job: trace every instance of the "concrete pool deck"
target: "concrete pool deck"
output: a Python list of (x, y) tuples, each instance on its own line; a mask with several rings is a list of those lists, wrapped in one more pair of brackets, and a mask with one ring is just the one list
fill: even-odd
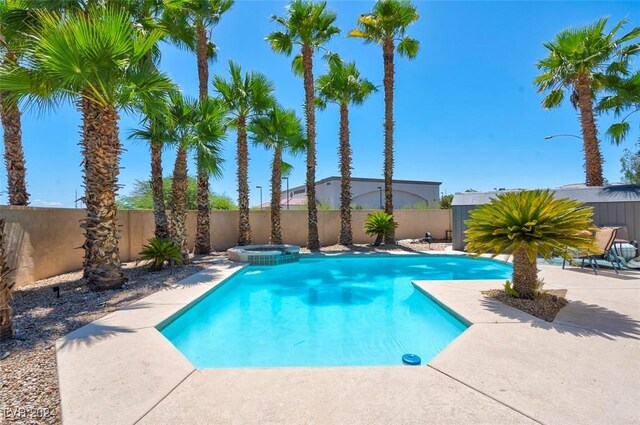
[(155, 329), (156, 325), (194, 301), (243, 266), (222, 260), (208, 269), (104, 317), (65, 336), (56, 343), (63, 423), (68, 424), (175, 424), (272, 423), (356, 424), (389, 423), (511, 424), (640, 423), (640, 411), (637, 400), (640, 393), (640, 272), (624, 272), (619, 276), (605, 270), (597, 276), (586, 270), (539, 266), (547, 288), (567, 289), (568, 304), (551, 324), (481, 295), (480, 290), (502, 287), (503, 280), (418, 281), (413, 284), (473, 324), (426, 366), (230, 369), (197, 369)]

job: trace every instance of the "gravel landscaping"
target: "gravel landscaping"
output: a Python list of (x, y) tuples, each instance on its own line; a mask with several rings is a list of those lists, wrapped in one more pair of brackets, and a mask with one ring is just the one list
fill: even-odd
[(548, 322), (553, 322), (559, 310), (568, 304), (565, 298), (567, 290), (550, 290), (544, 291), (533, 300), (516, 298), (508, 295), (502, 290), (496, 289), (484, 291), (482, 293), (503, 303), (532, 315)]
[[(0, 343), (0, 413), (0, 423), (33, 424), (57, 424), (61, 422), (55, 343), (57, 339), (105, 315), (181, 280), (208, 267), (216, 259), (221, 259), (220, 255), (196, 256), (191, 264), (155, 272), (148, 272), (146, 266), (133, 262), (123, 264), (128, 281), (123, 289), (100, 292), (92, 292), (88, 290), (81, 271), (65, 274), (42, 280), (15, 290), (13, 294), (14, 324), (17, 338)], [(60, 298), (56, 297), (55, 287), (60, 287)]]

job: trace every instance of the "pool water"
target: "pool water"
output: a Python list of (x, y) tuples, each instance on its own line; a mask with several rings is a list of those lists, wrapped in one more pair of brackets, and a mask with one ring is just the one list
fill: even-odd
[(427, 255), (391, 256), (343, 256), (323, 258), (303, 258), (297, 263), (275, 266), (249, 266), (241, 270), (163, 327), (160, 331), (198, 368), (387, 365), (400, 365), (403, 353), (419, 354), (424, 365), (465, 330), (467, 325), (447, 311), (411, 284), (412, 280), (475, 279), (507, 278), (512, 271), (509, 264), (486, 259), (473, 259), (465, 256)]

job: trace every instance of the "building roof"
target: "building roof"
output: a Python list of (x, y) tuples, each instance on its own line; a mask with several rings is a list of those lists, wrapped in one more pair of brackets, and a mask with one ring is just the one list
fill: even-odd
[[(615, 185), (599, 187), (589, 187), (577, 185), (569, 185), (554, 189), (549, 189), (555, 192), (555, 197), (575, 199), (587, 203), (620, 202), (640, 202), (640, 185)], [(524, 189), (509, 189), (507, 190), (484, 192), (467, 192), (455, 194), (452, 203), (453, 206), (474, 205), (479, 205), (487, 203), (498, 194), (513, 191), (519, 191)]]
[[(441, 185), (443, 182), (431, 181), (405, 180), (394, 179), (391, 183), (400, 184), (407, 184), (430, 185), (430, 186), (437, 185)], [(354, 177), (353, 177), (351, 179), (352, 182), (363, 182), (384, 183), (384, 179)], [(336, 181), (340, 181), (341, 177), (339, 176), (329, 176), (331, 177), (324, 178), (315, 182), (316, 186), (329, 182)], [(288, 191), (291, 191), (306, 187), (304, 185), (298, 185), (300, 186), (290, 187)]]

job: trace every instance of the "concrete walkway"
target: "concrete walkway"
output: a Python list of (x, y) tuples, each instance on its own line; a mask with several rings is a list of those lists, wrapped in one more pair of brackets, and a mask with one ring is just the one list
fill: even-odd
[(567, 289), (570, 302), (551, 325), (482, 295), (479, 291), (502, 286), (503, 281), (419, 281), (414, 285), (474, 324), (425, 367), (383, 367), (212, 369), (196, 370), (154, 327), (216, 286), (240, 267), (236, 263), (222, 262), (166, 291), (159, 292), (71, 333), (56, 343), (64, 424), (300, 424), (420, 424), (433, 423), (456, 424), (640, 424), (640, 273), (617, 276), (607, 271), (598, 276), (586, 271), (548, 266), (540, 266), (548, 288)]

